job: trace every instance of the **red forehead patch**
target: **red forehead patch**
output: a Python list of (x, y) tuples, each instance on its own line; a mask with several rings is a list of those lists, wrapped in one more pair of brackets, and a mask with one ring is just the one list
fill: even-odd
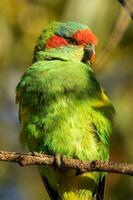
[(48, 41), (46, 45), (46, 48), (56, 48), (62, 46), (68, 45), (68, 42), (63, 38), (59, 36), (55, 35), (51, 37)]
[(93, 33), (89, 30), (80, 30), (78, 31), (71, 37), (77, 41), (78, 45), (89, 44), (87, 43), (95, 44), (95, 46), (98, 42), (98, 41), (97, 37), (93, 34), (95, 33)]

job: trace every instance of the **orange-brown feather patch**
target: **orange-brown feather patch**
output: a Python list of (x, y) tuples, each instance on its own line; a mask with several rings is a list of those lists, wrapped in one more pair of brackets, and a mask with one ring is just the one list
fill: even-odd
[(91, 44), (95, 44), (95, 46), (98, 42), (98, 40), (94, 33), (89, 30), (79, 30), (71, 37), (77, 41), (78, 45), (83, 45), (91, 43)]
[(46, 45), (46, 48), (56, 48), (61, 46), (65, 46), (68, 45), (68, 42), (63, 38), (59, 36), (55, 35), (50, 38), (49, 39)]

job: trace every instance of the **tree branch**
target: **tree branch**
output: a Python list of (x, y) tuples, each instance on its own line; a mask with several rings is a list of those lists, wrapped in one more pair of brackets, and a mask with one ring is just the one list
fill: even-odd
[[(117, 0), (122, 4), (127, 11), (127, 7), (128, 7), (128, 11), (130, 9), (128, 12), (129, 15), (128, 16), (124, 9), (122, 9), (120, 15), (112, 32), (105, 46), (97, 58), (97, 59), (94, 66), (93, 67), (94, 70), (99, 73), (106, 67), (106, 62), (107, 62), (110, 55), (114, 48), (118, 46), (118, 45), (121, 41), (123, 37), (123, 36), (127, 29), (131, 21), (129, 16), (133, 15), (131, 11), (133, 8), (133, 1), (130, 0), (129, 5), (130, 3), (130, 8), (124, 0)], [(126, 8), (125, 8), (125, 4), (126, 4)]]
[(104, 48), (101, 52), (97, 58), (96, 62), (94, 66), (94, 70), (97, 72), (101, 72), (104, 68), (105, 66), (106, 68), (106, 63), (112, 50), (119, 44), (122, 39), (124, 34), (126, 31), (128, 27), (130, 22), (130, 18), (128, 16), (125, 12), (126, 11), (122, 10), (116, 24), (110, 37)]
[(130, 6), (129, 8), (129, 6), (125, 0), (118, 0), (119, 2), (124, 8), (128, 14), (131, 18), (133, 21), (133, 12), (131, 8)]
[[(115, 173), (133, 176), (133, 164), (119, 163), (112, 162), (98, 161), (81, 161), (77, 159), (72, 159), (64, 157), (66, 156), (61, 156), (61, 168), (70, 168), (75, 169), (81, 172), (91, 171), (95, 171), (106, 172)], [(20, 153), (14, 152), (0, 151), (0, 161), (4, 161), (17, 163), (21, 166), (38, 165), (47, 165), (58, 166), (56, 162), (56, 160), (54, 156), (44, 154), (36, 153)]]

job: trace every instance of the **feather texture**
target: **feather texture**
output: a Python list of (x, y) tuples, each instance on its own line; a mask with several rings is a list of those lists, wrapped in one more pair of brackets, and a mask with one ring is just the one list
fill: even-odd
[[(28, 146), (31, 151), (43, 152), (48, 153), (53, 155), (58, 154), (63, 154), (69, 157), (76, 158), (83, 160), (108, 160), (109, 138), (109, 134), (111, 131), (111, 117), (108, 118), (108, 112), (113, 114), (113, 108), (110, 102), (99, 85), (90, 67), (80, 62), (73, 61), (53, 61), (39, 61), (28, 68), (17, 87), (17, 100), (20, 105), (20, 118), (22, 126), (21, 136), (20, 137), (22, 142)], [(54, 190), (57, 190), (62, 199), (67, 200), (72, 199), (87, 200), (89, 195), (91, 197), (96, 189), (99, 181), (100, 173), (86, 173), (77, 177), (75, 171), (61, 172), (50, 167), (44, 167), (40, 169), (42, 176), (46, 177), (49, 183)]]

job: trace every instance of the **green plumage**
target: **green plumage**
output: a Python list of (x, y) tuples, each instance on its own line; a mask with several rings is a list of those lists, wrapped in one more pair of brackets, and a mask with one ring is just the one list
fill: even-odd
[[(81, 54), (83, 54), (83, 50), (81, 47), (69, 46), (63, 48), (63, 53), (61, 48), (54, 49), (42, 50), (35, 52), (36, 61), (32, 66), (28, 68), (26, 72), (22, 77), (17, 87), (17, 102), (19, 102), (20, 107), (19, 111), (20, 115), (20, 120), (22, 127), (20, 138), (22, 143), (28, 146), (30, 150), (54, 155), (59, 154), (63, 154), (68, 157), (75, 158), (82, 160), (108, 160), (109, 142), (109, 133), (111, 132), (113, 115), (114, 111), (112, 104), (104, 93), (96, 79), (90, 65), (81, 62)], [(88, 200), (93, 198), (96, 194), (97, 187), (104, 174), (105, 173), (85, 173), (77, 176), (75, 170), (68, 170), (64, 171), (50, 167), (41, 167), (40, 169), (42, 177), (44, 176), (52, 190), (57, 192), (57, 196), (64, 200)], [(47, 60), (47, 56), (51, 58), (51, 61)], [(57, 199), (55, 196), (53, 199)]]

